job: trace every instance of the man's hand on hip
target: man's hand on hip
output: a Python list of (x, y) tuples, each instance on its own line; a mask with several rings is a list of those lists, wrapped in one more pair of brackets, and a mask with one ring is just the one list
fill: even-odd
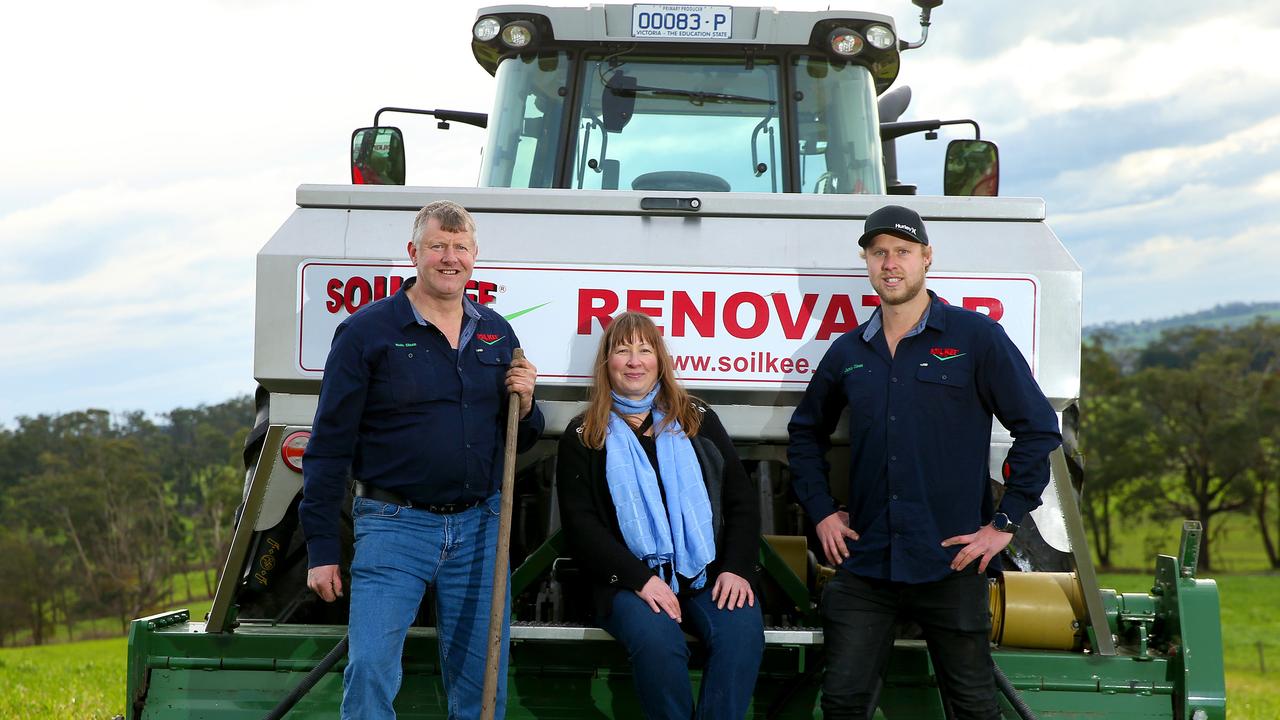
[(307, 580), (308, 587), (315, 592), (326, 602), (332, 602), (343, 596), (343, 587), (338, 565), (325, 565), (308, 569)]
[(951, 537), (940, 543), (944, 547), (959, 545), (964, 546), (952, 561), (951, 568), (956, 571), (964, 570), (973, 560), (980, 557), (979, 572), (985, 572), (990, 561), (1008, 545), (1013, 537), (1011, 533), (998, 531), (988, 523), (975, 533)]
[(857, 541), (860, 536), (848, 526), (849, 516), (847, 512), (838, 511), (825, 518), (816, 525), (815, 530), (827, 558), (832, 565), (839, 566), (850, 554), (847, 544), (847, 539)]
[(533, 405), (533, 397), (537, 374), (535, 366), (524, 357), (513, 361), (506, 376), (506, 386), (507, 390), (518, 394), (520, 401), (520, 417), (524, 418), (531, 412)]

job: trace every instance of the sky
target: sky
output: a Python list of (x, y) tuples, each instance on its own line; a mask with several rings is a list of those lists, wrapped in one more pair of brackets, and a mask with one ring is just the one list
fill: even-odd
[[(494, 83), (470, 56), (469, 31), (481, 3), (204, 0), (73, 2), (19, 3), (7, 9), (0, 33), (0, 139), (0, 299), (0, 426), (12, 426), (16, 417), (90, 408), (157, 413), (252, 392), (254, 255), (291, 213), (299, 183), (348, 183), (347, 140), (382, 105), (488, 111)], [(1091, 0), (1063, 3), (952, 0), (934, 11), (928, 44), (905, 54), (898, 84), (912, 86), (914, 101), (902, 119), (976, 118), (1001, 151), (1001, 195), (1044, 197), (1051, 225), (1085, 272), (1085, 324), (1166, 317), (1234, 301), (1280, 301), (1280, 4), (1241, 1), (1137, 3)], [(430, 119), (396, 119), (407, 134), (411, 185), (474, 186), (484, 131), (460, 125), (441, 133)], [(939, 194), (945, 134), (940, 142), (899, 142), (900, 174), (927, 194)], [(919, 38), (918, 10), (906, 0), (871, 0), (830, 6), (892, 14), (904, 39)], [(785, 0), (773, 3), (779, 9), (822, 10), (828, 4)]]

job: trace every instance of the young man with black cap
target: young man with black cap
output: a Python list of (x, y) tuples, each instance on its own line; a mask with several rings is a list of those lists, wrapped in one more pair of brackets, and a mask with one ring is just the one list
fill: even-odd
[[(870, 281), (881, 301), (879, 309), (862, 325), (837, 339), (825, 354), (789, 424), (792, 490), (813, 523), (826, 558), (840, 570), (825, 586), (821, 603), (826, 653), (822, 708), (827, 718), (870, 718), (875, 710), (898, 618), (911, 619), (922, 627), (944, 698), (957, 718), (998, 718), (989, 642), (988, 569), (999, 571), (999, 558), (1026, 513), (1038, 506), (1049, 477), (1047, 457), (1061, 442), (1056, 414), (1032, 377), (1028, 364), (1000, 326), (985, 315), (948, 305), (924, 287), (933, 254), (922, 218), (907, 207), (888, 205), (868, 215), (860, 240)], [(828, 485), (830, 435), (846, 406), (849, 410), (850, 462), (847, 511), (838, 506)], [(997, 504), (990, 481), (989, 448), (993, 415), (1015, 439), (1002, 467), (1004, 491)]]

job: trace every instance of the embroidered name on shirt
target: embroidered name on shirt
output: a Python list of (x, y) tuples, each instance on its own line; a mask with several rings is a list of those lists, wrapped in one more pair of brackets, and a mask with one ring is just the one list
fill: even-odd
[(935, 347), (930, 350), (930, 354), (936, 359), (943, 362), (967, 355), (967, 353), (961, 352), (955, 348), (943, 348)]
[(492, 345), (504, 339), (506, 337), (493, 334), (478, 333), (474, 336), (481, 341), (488, 345)]
[(416, 347), (417, 343), (394, 343), (395, 347), (407, 348), (411, 348)]
[(847, 367), (842, 371), (842, 375), (846, 375), (865, 366), (863, 365), (865, 364), (860, 363)]

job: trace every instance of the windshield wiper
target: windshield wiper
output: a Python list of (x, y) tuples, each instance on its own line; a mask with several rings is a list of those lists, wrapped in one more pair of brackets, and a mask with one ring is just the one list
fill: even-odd
[(772, 106), (777, 104), (776, 100), (733, 94), (695, 91), (673, 88), (667, 88), (644, 86), (636, 86), (635, 88), (613, 89), (613, 92), (632, 94), (642, 92), (648, 93), (658, 96), (667, 96), (687, 98), (694, 105), (702, 105), (709, 101), (719, 103), (731, 103), (762, 104)]

